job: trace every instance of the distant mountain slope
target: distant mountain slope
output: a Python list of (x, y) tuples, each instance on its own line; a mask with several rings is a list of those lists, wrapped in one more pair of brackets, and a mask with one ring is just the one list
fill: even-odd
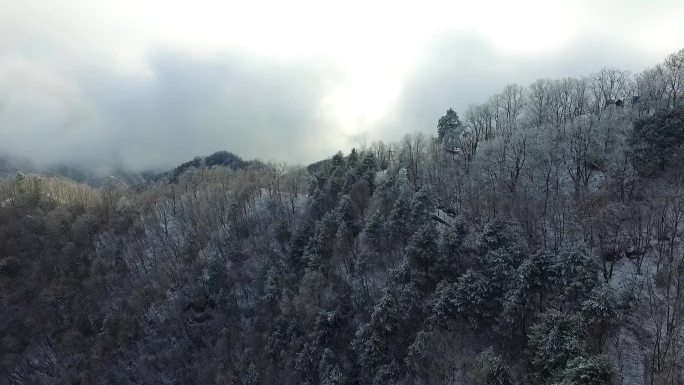
[(177, 182), (180, 177), (189, 170), (207, 167), (205, 168), (218, 167), (228, 167), (234, 170), (244, 169), (251, 166), (260, 167), (264, 165), (258, 160), (246, 161), (233, 153), (226, 151), (217, 151), (210, 155), (202, 157), (200, 156), (196, 157), (192, 160), (183, 163), (167, 173), (160, 174), (160, 176), (167, 176), (173, 182)]
[(144, 183), (158, 174), (154, 172), (144, 172), (140, 173), (128, 170), (120, 169), (116, 169), (107, 173), (99, 172), (85, 165), (73, 165), (63, 164), (44, 167), (38, 166), (28, 160), (7, 156), (0, 156), (0, 178), (10, 178), (15, 176), (18, 172), (48, 176), (52, 176), (64, 178), (89, 185), (93, 187), (100, 187), (113, 177), (129, 185), (136, 185)]
[(170, 182), (177, 182), (182, 175), (192, 169), (219, 167), (226, 167), (236, 170), (252, 167), (263, 167), (262, 163), (257, 160), (246, 161), (234, 153), (226, 151), (218, 151), (206, 156), (199, 156), (189, 161), (183, 163), (168, 171), (146, 171), (138, 172), (118, 168), (106, 173), (100, 172), (86, 165), (71, 165), (63, 164), (44, 167), (37, 166), (28, 160), (7, 156), (0, 156), (0, 178), (10, 178), (15, 176), (18, 172), (48, 176), (62, 177), (76, 182), (88, 184), (93, 187), (99, 187), (109, 182), (113, 178), (130, 186), (138, 185), (168, 177)]

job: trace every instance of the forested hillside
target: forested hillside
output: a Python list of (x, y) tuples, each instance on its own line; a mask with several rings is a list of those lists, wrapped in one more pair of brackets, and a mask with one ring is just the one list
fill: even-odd
[(636, 75), (608, 67), (586, 77), (536, 81), (529, 86), (509, 85), (500, 93), (460, 114), (450, 110), (436, 121), (434, 135), (413, 134), (396, 143), (375, 143), (306, 167), (243, 160), (227, 151), (196, 159), (150, 181), (136, 185), (115, 180), (94, 188), (63, 177), (19, 173), (0, 182), (0, 384), (564, 384), (682, 384), (684, 375), (684, 49), (667, 57), (663, 63)]

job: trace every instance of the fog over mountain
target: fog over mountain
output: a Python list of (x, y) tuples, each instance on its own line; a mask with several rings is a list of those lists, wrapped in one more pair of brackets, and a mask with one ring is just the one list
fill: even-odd
[(342, 149), (381, 139), (397, 139), (407, 132), (434, 130), (433, 117), (449, 107), (463, 112), (468, 104), (481, 101), (510, 82), (526, 85), (538, 78), (578, 76), (610, 65), (637, 72), (677, 49), (684, 37), (682, 23), (670, 22), (684, 19), (684, 5), (676, 1), (647, 2), (609, 1), (597, 5), (589, 1), (548, 4), (532, 0), (506, 6), (492, 1), (480, 4), (428, 2), (420, 7), (381, 2), (368, 5), (353, 2), (340, 9), (300, 0), (283, 6), (266, 1), (249, 4), (202, 2), (191, 5), (162, 2), (91, 2), (72, 0), (55, 4), (34, 0), (0, 3), (0, 154), (30, 158), (41, 164), (84, 162), (95, 168), (121, 167), (135, 170), (168, 168), (193, 156), (227, 148), (245, 157), (309, 163)]
[(420, 2), (288, 0), (219, 1), (133, 0), (0, 0), (0, 385), (208, 385), (684, 385), (684, 11), (682, 0), (455, 1), (425, 0)]

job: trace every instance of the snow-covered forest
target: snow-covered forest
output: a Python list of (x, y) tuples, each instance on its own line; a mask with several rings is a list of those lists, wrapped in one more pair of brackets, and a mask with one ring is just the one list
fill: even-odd
[(684, 53), (682, 49), (640, 74), (607, 67), (581, 78), (541, 79), (527, 86), (512, 84), (483, 103), (435, 117), (434, 135), (413, 134), (398, 142), (370, 144), (305, 167), (245, 160), (225, 151), (198, 158), (138, 184), (112, 177), (93, 187), (56, 174), (11, 172), (0, 181), (0, 384), (537, 384), (633, 384), (672, 385), (684, 383)]

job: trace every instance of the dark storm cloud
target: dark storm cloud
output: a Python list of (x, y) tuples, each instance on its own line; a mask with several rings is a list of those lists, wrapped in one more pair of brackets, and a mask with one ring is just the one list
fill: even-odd
[(317, 63), (290, 65), (271, 64), (243, 55), (221, 55), (208, 59), (199, 59), (174, 53), (157, 53), (150, 61), (150, 77), (120, 88), (118, 83), (111, 83), (90, 91), (102, 106), (118, 130), (113, 142), (123, 144), (117, 147), (116, 157), (140, 167), (146, 163), (168, 165), (178, 161), (179, 156), (186, 158), (221, 149), (228, 149), (248, 158), (281, 159), (304, 162), (311, 155), (322, 156), (326, 123), (321, 114), (319, 103), (325, 91), (325, 84), (333, 79), (331, 70), (321, 68)]
[(329, 128), (319, 105), (326, 89), (336, 78), (332, 67), (316, 62), (280, 64), (243, 54), (226, 54), (203, 57), (171, 51), (162, 51), (150, 56), (145, 73), (141, 75), (124, 75), (110, 71), (89, 69), (83, 72), (57, 73), (25, 61), (17, 61), (0, 82), (0, 87), (11, 91), (0, 95), (0, 139), (0, 152), (29, 158), (40, 163), (73, 162), (88, 162), (95, 167), (118, 166), (138, 169), (171, 167), (194, 156), (227, 149), (247, 158), (284, 159), (294, 162), (311, 161), (330, 153), (327, 137)]

